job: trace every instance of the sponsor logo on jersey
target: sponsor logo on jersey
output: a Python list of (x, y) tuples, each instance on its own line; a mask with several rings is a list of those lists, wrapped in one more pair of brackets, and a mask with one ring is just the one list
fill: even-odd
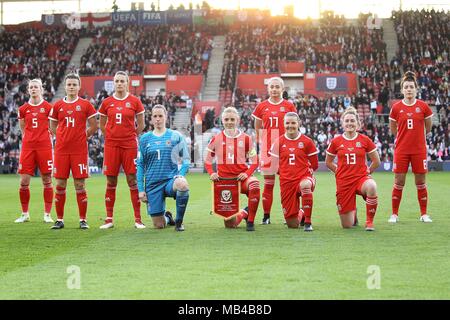
[(66, 111), (69, 115), (73, 113), (73, 111), (72, 110), (68, 110)]
[(32, 114), (35, 118), (38, 114), (39, 113), (32, 113)]
[(298, 144), (298, 148), (302, 149), (303, 147), (304, 149), (304, 145), (303, 142), (299, 142)]
[(232, 194), (230, 190), (226, 189), (221, 191), (221, 202), (224, 203), (231, 203), (232, 201)]
[(64, 110), (61, 108), (60, 107), (59, 112), (62, 112)]
[(110, 107), (114, 107), (114, 103), (112, 103), (111, 102)]
[(361, 148), (361, 143), (360, 142), (356, 142), (356, 146), (357, 148)]
[(45, 113), (45, 108), (40, 108), (40, 113)]
[(407, 113), (407, 116), (410, 117), (414, 114), (412, 113)]
[(117, 110), (121, 111), (123, 108), (124, 107), (116, 107)]
[(291, 152), (295, 150), (295, 148), (289, 148), (289, 152), (290, 150)]
[(269, 111), (269, 109), (267, 108), (263, 111)]
[(28, 110), (27, 111), (26, 113), (30, 113), (32, 111)]
[(286, 147), (285, 143), (282, 147), (282, 148), (286, 148)]
[(403, 113), (404, 111), (405, 110), (400, 110), (400, 113)]

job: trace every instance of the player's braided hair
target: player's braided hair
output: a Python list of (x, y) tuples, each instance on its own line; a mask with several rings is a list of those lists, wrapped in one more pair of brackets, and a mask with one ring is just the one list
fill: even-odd
[(411, 71), (407, 71), (403, 76), (400, 87), (403, 88), (403, 86), (404, 82), (409, 81), (409, 82), (413, 82), (416, 88), (418, 87), (416, 79), (415, 73)]

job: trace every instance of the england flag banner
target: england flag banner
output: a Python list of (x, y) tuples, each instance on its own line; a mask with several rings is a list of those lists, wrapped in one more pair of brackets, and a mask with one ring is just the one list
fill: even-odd
[(231, 180), (220, 179), (222, 180), (212, 182), (213, 203), (212, 204), (212, 212), (226, 220), (228, 220), (232, 218), (239, 213), (240, 183), (241, 182), (235, 179)]

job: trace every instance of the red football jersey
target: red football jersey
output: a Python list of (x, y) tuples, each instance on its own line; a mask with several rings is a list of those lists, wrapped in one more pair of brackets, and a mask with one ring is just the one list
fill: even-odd
[(20, 120), (24, 120), (25, 124), (22, 140), (22, 150), (36, 150), (51, 149), (52, 147), (48, 116), (52, 108), (51, 104), (44, 100), (42, 100), (38, 105), (34, 105), (30, 102), (26, 103), (19, 108), (18, 113), (18, 117)]
[(107, 121), (105, 131), (105, 144), (112, 147), (137, 148), (137, 137), (135, 121), (136, 115), (141, 114), (145, 112), (144, 108), (139, 98), (130, 94), (128, 94), (125, 98), (121, 99), (116, 98), (114, 95), (107, 98), (103, 101), (99, 109), (99, 114), (107, 117)]
[(366, 154), (376, 151), (377, 147), (371, 139), (365, 135), (358, 132), (355, 138), (349, 139), (342, 135), (333, 138), (328, 147), (327, 153), (333, 156), (337, 156), (336, 184), (340, 186), (345, 186), (351, 184), (360, 179), (360, 178), (369, 174), (369, 168), (366, 159)]
[(423, 101), (417, 100), (411, 105), (406, 105), (402, 100), (393, 105), (390, 112), (389, 119), (396, 121), (398, 130), (395, 142), (395, 152), (406, 154), (417, 154), (426, 153), (427, 151), (425, 136), (425, 125), (424, 120), (433, 116), (432, 111), (428, 105)]
[[(245, 172), (250, 176), (254, 171), (258, 165), (256, 151), (253, 145), (251, 137), (239, 130), (239, 134), (235, 137), (228, 137), (223, 131), (212, 138), (207, 148), (207, 151), (211, 152), (211, 156), (216, 158), (217, 172), (220, 177), (231, 178), (237, 177), (241, 173)], [(251, 167), (248, 166), (248, 158), (252, 161)]]
[(88, 152), (87, 146), (86, 125), (86, 121), (97, 114), (95, 109), (89, 101), (78, 97), (74, 102), (66, 102), (65, 98), (56, 102), (50, 113), (49, 120), (58, 121), (56, 136), (55, 154), (84, 154)]
[(270, 151), (270, 155), (279, 158), (279, 171), (280, 181), (295, 181), (300, 179), (305, 176), (312, 176), (313, 170), (307, 158), (318, 153), (318, 151), (313, 140), (302, 134), (300, 132), (296, 139), (291, 139), (284, 135), (275, 141)]
[(253, 117), (262, 121), (262, 133), (260, 137), (261, 148), (261, 152), (265, 152), (267, 154), (270, 150), (270, 148), (276, 139), (281, 136), (285, 134), (284, 121), (284, 117), (286, 113), (291, 112), (297, 112), (296, 107), (290, 102), (284, 99), (279, 102), (281, 103), (275, 104), (271, 103), (269, 99), (258, 104), (254, 111), (252, 115)]

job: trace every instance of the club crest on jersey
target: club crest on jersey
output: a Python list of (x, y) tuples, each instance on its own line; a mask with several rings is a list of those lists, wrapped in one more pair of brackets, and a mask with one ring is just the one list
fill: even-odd
[(40, 113), (45, 113), (45, 108), (40, 108)]
[(327, 76), (326, 81), (326, 87), (331, 90), (335, 89), (337, 85), (337, 78), (328, 78)]
[(238, 143), (238, 147), (243, 147), (244, 146), (244, 142), (243, 141), (239, 141)]
[(125, 108), (131, 108), (131, 105), (128, 101), (125, 106), (127, 107)]
[(229, 190), (226, 189), (221, 191), (221, 202), (224, 203), (231, 203), (232, 201), (232, 194), (230, 190)]
[(79, 105), (76, 106), (76, 111), (81, 111), (81, 106)]
[(360, 142), (356, 142), (356, 146), (357, 148), (361, 148), (361, 143)]
[(285, 112), (285, 108), (284, 107), (280, 107), (280, 111), (283, 112)]
[(171, 146), (171, 141), (169, 140), (167, 140), (166, 143), (167, 146)]
[(303, 142), (299, 142), (298, 144), (298, 148), (303, 149), (304, 147), (304, 146)]
[(421, 109), (418, 107), (416, 107), (415, 111), (417, 112), (415, 113), (420, 113)]

